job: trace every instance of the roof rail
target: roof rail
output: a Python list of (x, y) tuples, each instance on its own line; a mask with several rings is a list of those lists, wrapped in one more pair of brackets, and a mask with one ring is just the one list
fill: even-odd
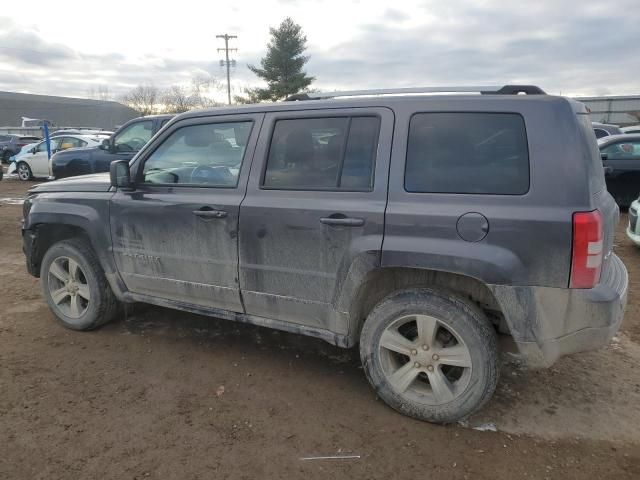
[(359, 90), (328, 92), (315, 92), (295, 94), (286, 98), (285, 101), (317, 100), (322, 99), (327, 99), (339, 97), (368, 96), (385, 95), (415, 94), (434, 93), (478, 93), (486, 95), (490, 94), (501, 95), (515, 95), (519, 94), (536, 95), (544, 95), (545, 93), (541, 88), (531, 85), (507, 85), (503, 86), (470, 86), (448, 87), (419, 87), (384, 89)]

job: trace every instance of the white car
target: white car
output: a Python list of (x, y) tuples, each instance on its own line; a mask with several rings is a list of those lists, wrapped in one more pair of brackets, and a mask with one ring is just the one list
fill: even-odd
[[(42, 141), (26, 151), (28, 152), (16, 159), (14, 166), (20, 180), (26, 181), (34, 178), (43, 177), (47, 178), (52, 176), (51, 169), (50, 160), (48, 156), (46, 142)], [(50, 139), (50, 147), (52, 155), (59, 151), (74, 148), (80, 148), (91, 147), (100, 145), (104, 137), (95, 135), (66, 135)], [(11, 167), (8, 173), (13, 173)]]
[(626, 134), (639, 133), (640, 133), (640, 125), (633, 125), (629, 126), (621, 128), (622, 132)]
[(640, 222), (638, 222), (638, 213), (640, 210), (640, 199), (636, 199), (630, 204), (628, 211), (628, 225), (626, 231), (627, 236), (631, 239), (632, 242), (638, 246), (640, 246)]

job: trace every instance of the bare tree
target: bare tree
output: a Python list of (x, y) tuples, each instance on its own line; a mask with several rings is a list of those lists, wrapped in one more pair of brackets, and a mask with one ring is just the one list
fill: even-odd
[(97, 87), (93, 86), (89, 87), (87, 91), (87, 96), (91, 99), (98, 100), (109, 101), (113, 99), (108, 85), (98, 85)]
[(224, 87), (215, 77), (207, 75), (196, 75), (192, 77), (191, 84), (191, 88), (194, 106), (193, 108), (209, 108), (219, 106), (222, 104), (218, 102), (213, 98), (213, 91), (220, 90)]
[(160, 93), (158, 88), (150, 84), (146, 84), (144, 85), (139, 85), (123, 96), (122, 101), (127, 105), (137, 111), (142, 115), (148, 115), (156, 113), (158, 110), (158, 103), (160, 99)]
[(197, 107), (197, 100), (194, 95), (190, 93), (186, 87), (177, 85), (173, 85), (163, 93), (162, 97), (163, 111), (166, 113), (181, 113)]

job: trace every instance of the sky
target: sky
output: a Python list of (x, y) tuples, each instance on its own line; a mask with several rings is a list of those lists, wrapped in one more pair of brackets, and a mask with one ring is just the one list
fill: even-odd
[[(269, 38), (269, 30), (289, 15), (306, 33), (309, 59), (305, 71), (317, 79), (311, 87), (320, 90), (334, 90), (420, 86), (535, 84), (550, 93), (568, 95), (609, 95), (640, 94), (640, 0), (546, 0), (505, 2), (489, 0), (405, 0), (394, 2), (375, 0), (307, 1), (297, 0), (152, 2), (148, 1), (60, 2), (33, 0), (25, 4), (14, 4), (0, 10), (0, 90), (67, 96), (85, 97), (105, 86), (116, 99), (139, 84), (151, 84), (163, 89), (173, 85), (189, 86), (193, 77), (213, 76), (225, 85), (225, 71), (219, 64), (223, 42), (215, 35), (226, 33), (239, 36), (230, 45), (239, 50), (231, 55), (238, 62), (231, 72), (233, 91), (239, 94), (244, 87), (262, 85), (259, 79), (247, 69), (247, 64), (259, 64)], [(213, 93), (220, 101), (226, 97), (224, 88)]]

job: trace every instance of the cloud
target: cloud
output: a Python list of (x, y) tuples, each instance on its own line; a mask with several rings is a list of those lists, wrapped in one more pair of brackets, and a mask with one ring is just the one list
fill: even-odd
[[(614, 4), (593, 0), (542, 1), (510, 4), (489, 0), (462, 0), (454, 3), (431, 0), (389, 7), (387, 2), (345, 3), (348, 18), (328, 16), (334, 7), (295, 0), (280, 0), (273, 8), (300, 21), (307, 34), (310, 60), (306, 67), (307, 73), (317, 78), (315, 87), (321, 89), (354, 89), (429, 85), (533, 83), (552, 93), (599, 94), (603, 93), (624, 94), (639, 93), (640, 57), (634, 50), (639, 43), (640, 10), (636, 0), (616, 0)], [(213, 75), (224, 82), (225, 73), (219, 64), (214, 30), (206, 42), (198, 31), (178, 30), (153, 42), (154, 29), (143, 25), (140, 31), (130, 34), (132, 48), (92, 54), (83, 42), (64, 44), (10, 18), (0, 18), (0, 89), (59, 95), (84, 96), (92, 86), (107, 85), (113, 94), (120, 95), (139, 84), (153, 84), (161, 88), (176, 84), (188, 84), (193, 76)], [(265, 52), (266, 34), (273, 21), (253, 18), (251, 6), (238, 1), (223, 22), (237, 26), (228, 31), (238, 33), (238, 63), (232, 74), (234, 86), (257, 85), (261, 82), (246, 68), (246, 64), (257, 64)], [(362, 15), (352, 16), (354, 8), (364, 9)]]

